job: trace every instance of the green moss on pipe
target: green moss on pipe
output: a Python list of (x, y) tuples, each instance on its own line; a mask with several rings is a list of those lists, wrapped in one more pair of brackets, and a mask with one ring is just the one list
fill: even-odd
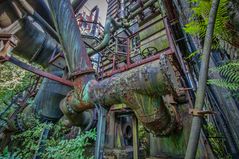
[[(68, 97), (63, 100), (61, 105), (61, 109), (71, 122), (76, 125), (80, 124), (81, 120), (78, 120), (78, 115), (82, 112), (90, 108), (94, 107), (95, 104), (100, 104), (109, 107), (115, 104), (119, 104), (124, 103), (129, 107), (136, 113), (137, 117), (144, 125), (147, 128), (159, 136), (165, 132), (169, 133), (169, 131), (163, 131), (168, 129), (168, 125), (174, 125), (175, 115), (169, 112), (168, 107), (165, 106), (162, 96), (165, 96), (175, 94), (174, 90), (172, 88), (170, 83), (162, 70), (160, 69), (158, 60), (156, 62), (127, 71), (105, 80), (98, 82), (94, 80), (89, 81), (87, 85), (81, 90), (72, 92)], [(176, 127), (172, 126), (172, 129), (170, 127), (170, 131), (175, 128)], [(155, 125), (156, 123), (158, 123), (156, 128)]]

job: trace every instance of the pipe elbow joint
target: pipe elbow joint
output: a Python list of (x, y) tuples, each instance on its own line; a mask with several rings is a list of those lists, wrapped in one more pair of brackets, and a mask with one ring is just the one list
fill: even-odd
[[(62, 100), (60, 104), (60, 108), (68, 121), (68, 124), (72, 125), (77, 126), (84, 130), (88, 130), (94, 127), (95, 127), (96, 123), (96, 119), (95, 115), (96, 113), (95, 109), (79, 110), (76, 109), (76, 105), (74, 105), (70, 104), (68, 98), (67, 100), (67, 96), (66, 98)], [(80, 104), (79, 104), (79, 105), (83, 106)]]
[(91, 80), (85, 85), (84, 89), (81, 89), (77, 88), (74, 90), (68, 93), (66, 97), (60, 102), (60, 108), (63, 113), (67, 118), (72, 125), (78, 126), (82, 128), (87, 129), (90, 127), (93, 127), (94, 124), (92, 124), (95, 119), (95, 115), (94, 117), (95, 111), (93, 108), (94, 108), (94, 104), (91, 99), (90, 94), (89, 96), (92, 86), (98, 81), (92, 80)]

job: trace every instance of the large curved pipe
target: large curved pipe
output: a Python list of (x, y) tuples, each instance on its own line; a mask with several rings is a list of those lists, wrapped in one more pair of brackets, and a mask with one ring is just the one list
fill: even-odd
[[(49, 5), (52, 17), (59, 36), (60, 41), (65, 54), (65, 56), (69, 71), (71, 75), (74, 75), (76, 84), (77, 82), (77, 86), (74, 91), (79, 93), (80, 88), (85, 88), (88, 82), (95, 79), (95, 77), (92, 71), (93, 69), (89, 56), (87, 54), (85, 46), (81, 38), (81, 35), (77, 24), (72, 6), (69, 0), (48, 0)], [(80, 111), (75, 117), (74, 113), (67, 114), (68, 119), (71, 119), (71, 124), (73, 124), (85, 128), (89, 127), (92, 123), (93, 119), (93, 109), (86, 111)], [(67, 111), (73, 112), (72, 108), (68, 107), (64, 107)], [(69, 99), (65, 98), (64, 101)], [(64, 111), (62, 112), (66, 115)]]
[[(61, 51), (59, 44), (46, 33), (35, 24), (27, 17), (25, 17), (16, 22), (17, 19), (13, 19), (7, 20), (10, 22), (3, 28), (9, 27), (9, 26), (15, 29), (10, 31), (15, 34), (19, 40), (18, 46), (13, 50), (14, 54), (21, 56), (26, 59), (33, 61), (45, 67), (49, 67), (49, 61), (53, 53)], [(63, 86), (56, 82), (46, 79), (44, 79), (39, 91), (35, 99), (35, 107), (28, 106), (22, 113), (23, 118), (19, 116), (16, 122), (10, 121), (10, 127), (14, 130), (22, 131), (26, 128), (34, 125), (34, 122), (29, 121), (28, 117), (36, 118), (38, 114), (42, 120), (47, 120), (56, 121), (62, 116), (62, 112), (60, 111), (59, 106), (60, 101), (63, 99), (70, 88)], [(73, 25), (71, 19), (61, 25), (57, 25), (60, 23), (56, 23), (56, 27), (59, 32), (65, 35), (60, 34), (62, 45), (65, 51), (67, 51), (66, 57), (68, 61), (69, 65), (69, 69), (72, 73), (75, 71), (92, 71), (92, 66), (90, 62), (89, 58), (86, 53), (83, 43), (80, 38), (80, 33), (76, 34), (77, 31), (79, 31), (76, 23)], [(87, 128), (91, 126), (93, 122), (93, 116), (94, 114), (92, 110), (88, 110), (81, 113), (81, 114), (78, 118), (81, 122), (80, 126)], [(68, 16), (75, 17), (71, 10), (64, 11), (66, 13), (62, 16), (56, 18), (57, 20), (68, 19)], [(49, 71), (56, 75), (63, 76), (61, 71), (50, 66)], [(25, 10), (29, 13), (34, 14), (34, 10), (30, 6), (26, 7), (27, 3), (23, 3), (27, 1), (22, 0), (23, 6), (25, 5)], [(94, 79), (94, 75), (90, 74), (92, 75), (87, 75), (87, 78)], [(70, 28), (66, 31), (64, 25)], [(68, 48), (68, 42), (73, 42)], [(59, 1), (54, 1), (57, 6)], [(61, 6), (66, 4), (64, 1)], [(66, 36), (70, 33), (71, 32), (70, 36)], [(64, 13), (61, 10), (60, 13)], [(86, 83), (88, 80), (86, 78)]]
[[(75, 89), (75, 90), (68, 94), (61, 102), (60, 108), (71, 124), (81, 126), (84, 118), (90, 118), (90, 114), (85, 117), (82, 116), (86, 115), (87, 110), (93, 108), (95, 104), (99, 104), (110, 107), (114, 104), (121, 103), (126, 103), (136, 114), (139, 120), (141, 120), (145, 127), (152, 131), (157, 135), (166, 135), (176, 128), (176, 110), (173, 108), (175, 92), (170, 81), (167, 77), (165, 72), (162, 71), (161, 66), (158, 66), (159, 62), (157, 60), (156, 66), (150, 65), (134, 69), (117, 75), (117, 76), (98, 82), (93, 77), (86, 74), (79, 76), (75, 81), (80, 83)], [(85, 51), (85, 47), (82, 42), (80, 34), (74, 15), (72, 7), (68, 0), (64, 0), (60, 1), (56, 0), (49, 0), (49, 4), (56, 28), (60, 38), (71, 73), (79, 67), (76, 66), (82, 66), (82, 69), (91, 69), (93, 65), (88, 65), (85, 61), (89, 61), (89, 58)], [(106, 29), (106, 35), (109, 37), (111, 26), (112, 25), (116, 27), (114, 29), (118, 27), (117, 23), (113, 19), (108, 18)], [(169, 98), (170, 100), (164, 100), (164, 98)], [(168, 103), (164, 101), (171, 101)], [(106, 43), (109, 38), (107, 38)]]
[(81, 121), (76, 120), (80, 112), (88, 109), (94, 107), (94, 104), (97, 103), (105, 106), (110, 107), (115, 104), (119, 104), (124, 103), (130, 108), (134, 111), (138, 119), (143, 123), (146, 128), (152, 132), (157, 135), (165, 135), (169, 134), (172, 130), (176, 128), (177, 119), (178, 119), (176, 111), (174, 107), (175, 102), (173, 97), (177, 96), (169, 80), (161, 69), (157, 62), (143, 67), (133, 69), (127, 72), (124, 72), (113, 77), (99, 82), (93, 80), (88, 82), (88, 84), (79, 92), (71, 92), (61, 103), (61, 109), (71, 122), (77, 124)]
[[(49, 0), (49, 4), (56, 29), (57, 29), (61, 43), (63, 48), (70, 73), (73, 74), (77, 71), (79, 71), (78, 78), (75, 79), (78, 85), (74, 91), (61, 101), (61, 110), (68, 118), (72, 123), (72, 124), (85, 127), (89, 125), (92, 118), (92, 112), (85, 109), (93, 108), (95, 104), (99, 104), (110, 107), (114, 104), (121, 103), (125, 103), (136, 113), (137, 117), (141, 120), (145, 127), (152, 131), (157, 135), (166, 135), (175, 128), (176, 113), (172, 105), (175, 99), (171, 98), (171, 103), (166, 103), (164, 98), (171, 97), (175, 94), (174, 90), (171, 88), (171, 84), (159, 66), (152, 66), (150, 65), (131, 70), (131, 71), (123, 73), (111, 78), (99, 82), (95, 81), (94, 74), (88, 74), (87, 71), (91, 70), (92, 66), (81, 38), (72, 7), (68, 0), (64, 0), (60, 1), (56, 0)], [(113, 30), (117, 29), (120, 25), (110, 18), (106, 26), (108, 37), (111, 29), (111, 25), (114, 25)], [(58, 118), (59, 116), (48, 109), (44, 110), (42, 116), (46, 116)], [(51, 101), (54, 103), (59, 103), (58, 97), (57, 100)], [(39, 95), (37, 98), (41, 99), (44, 96)], [(158, 127), (154, 126), (159, 123), (160, 123)], [(44, 91), (40, 91), (42, 95)], [(47, 88), (43, 86), (42, 89)], [(25, 57), (31, 57), (26, 55)], [(50, 92), (54, 94), (56, 92)], [(45, 99), (44, 99), (36, 101), (41, 101)], [(39, 104), (40, 107), (43, 104)]]
[[(18, 45), (13, 49), (13, 53), (22, 57), (32, 62), (35, 62), (44, 67), (50, 72), (58, 76), (62, 77), (62, 71), (49, 64), (50, 59), (55, 52), (60, 52), (61, 49), (59, 44), (41, 28), (34, 22), (27, 16), (23, 17), (19, 17), (13, 14), (13, 16), (9, 1), (5, 1), (4, 3), (1, 3), (0, 7), (4, 8), (0, 11), (4, 13), (0, 20), (0, 24), (3, 29), (2, 32), (4, 33), (13, 34), (17, 37), (18, 41)], [(30, 106), (26, 107), (21, 114), (25, 117), (23, 117), (19, 114), (17, 120), (9, 121), (10, 129), (21, 131), (25, 128), (30, 127), (35, 123), (30, 121), (31, 116), (35, 118), (39, 115), (41, 120), (57, 121), (62, 116), (62, 112), (59, 108), (59, 103), (66, 95), (71, 88), (65, 86), (57, 82), (48, 79), (44, 79), (39, 91), (36, 96), (34, 100), (35, 107)]]
[(60, 39), (61, 44), (64, 51), (66, 60), (68, 67), (70, 73), (85, 71), (89, 70), (93, 68), (90, 59), (87, 54), (86, 49), (83, 42), (81, 38), (81, 35), (76, 21), (74, 12), (72, 7), (70, 1), (66, 0), (48, 0), (49, 5), (51, 13), (54, 23), (56, 30), (57, 28), (58, 35)]

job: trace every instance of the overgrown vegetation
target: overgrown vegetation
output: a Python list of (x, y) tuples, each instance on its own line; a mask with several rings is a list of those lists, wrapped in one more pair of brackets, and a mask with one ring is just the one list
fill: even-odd
[(6, 63), (0, 65), (0, 104), (1, 104), (5, 101), (9, 101), (15, 95), (20, 91), (21, 91), (29, 85), (31, 75), (32, 75), (31, 73), (24, 70), (10, 63)]
[(138, 132), (139, 141), (141, 146), (145, 151), (147, 156), (149, 156), (150, 152), (150, 147), (149, 138), (149, 134), (143, 126), (142, 123), (139, 123)]
[(28, 129), (28, 130), (22, 133), (17, 134), (12, 136), (12, 142), (13, 154), (14, 158), (21, 158), (19, 159), (28, 158), (33, 158), (34, 153), (35, 153), (38, 148), (38, 141), (41, 134), (44, 128), (51, 128), (52, 126), (53, 125), (48, 125), (44, 123), (36, 122), (37, 124), (38, 125), (32, 128), (33, 129)]
[(46, 149), (46, 150), (45, 154), (42, 155), (44, 159), (67, 159), (65, 158), (72, 159), (93, 159), (93, 152), (94, 152), (92, 148), (93, 148), (92, 144), (96, 139), (96, 133), (95, 129), (93, 130), (84, 132), (77, 136), (76, 138), (68, 140), (64, 139), (62, 140), (58, 140), (58, 142), (55, 141), (57, 140), (52, 141), (52, 139), (48, 140), (48, 146)]
[[(192, 7), (192, 9), (193, 13), (189, 23), (185, 26), (185, 31), (188, 33), (201, 39), (204, 39), (206, 32), (207, 27), (209, 18), (209, 13), (211, 8), (212, 2), (211, 0), (190, 0), (190, 1), (194, 7)], [(215, 25), (213, 41), (213, 48), (219, 48), (219, 40), (223, 40), (231, 43), (232, 39), (232, 35), (233, 33), (230, 27), (228, 27), (230, 19), (228, 12), (228, 8), (229, 0), (221, 0), (220, 3), (217, 14)]]
[(222, 134), (219, 133), (214, 125), (214, 124), (209, 122), (207, 125), (204, 125), (204, 130), (207, 132), (208, 138), (215, 154), (216, 154), (218, 158), (223, 159), (230, 159), (232, 158), (231, 155), (230, 156), (226, 150), (225, 146), (224, 137), (223, 138)]
[(221, 87), (229, 89), (234, 91), (239, 90), (239, 61), (237, 60), (235, 61), (231, 61), (226, 64), (216, 68), (211, 69), (212, 72), (217, 72), (224, 78), (222, 79), (212, 79), (208, 80), (208, 83), (211, 84)]
[[(65, 134), (69, 133), (70, 129), (63, 126), (60, 122), (57, 124), (52, 124), (40, 123), (36, 118), (35, 120), (36, 126), (21, 133), (13, 135), (11, 138), (11, 146), (6, 148), (2, 154), (0, 154), (0, 159), (7, 159), (11, 158), (16, 159), (25, 159), (32, 158), (36, 152), (39, 147), (38, 142), (43, 130), (46, 129), (50, 129), (50, 137), (46, 140), (45, 145), (45, 150), (40, 156), (44, 159), (63, 159), (67, 158), (72, 159), (76, 158), (83, 159), (91, 158), (92, 154), (90, 151), (87, 151), (87, 146), (90, 146), (95, 141), (96, 137), (96, 131), (92, 130), (87, 132), (81, 133), (78, 132), (76, 137), (72, 139), (67, 139)], [(16, 108), (12, 108), (5, 112), (6, 108), (15, 95), (24, 90), (31, 84), (33, 74), (18, 67), (10, 63), (5, 63), (2, 65), (0, 65), (0, 113), (2, 114), (1, 119), (6, 119)], [(30, 100), (28, 103), (32, 103)]]
[[(226, 41), (227, 42), (231, 44), (233, 44), (233, 39), (235, 31), (235, 27), (230, 23), (230, 15), (229, 6), (230, 0), (221, 0), (220, 3), (217, 15), (214, 32), (213, 43), (213, 49), (220, 49), (220, 40)], [(202, 40), (205, 36), (208, 23), (209, 14), (211, 6), (212, 5), (211, 0), (190, 0), (191, 3), (195, 6), (192, 8), (193, 14), (191, 18), (191, 22), (186, 25), (185, 30), (188, 33), (192, 35), (197, 37)], [(222, 79), (212, 79), (208, 81), (208, 84), (212, 84), (221, 87), (229, 89), (234, 91), (239, 89), (239, 72), (238, 68), (237, 68), (239, 64), (238, 61), (231, 61), (217, 68), (211, 69), (212, 72), (218, 72), (224, 78)], [(196, 55), (197, 54), (201, 52), (200, 51), (196, 51)], [(195, 54), (191, 54), (190, 57), (195, 55)]]
[(4, 152), (0, 157), (4, 159), (10, 158), (21, 159), (33, 158), (34, 155), (39, 148), (38, 143), (43, 130), (46, 129), (50, 129), (50, 135), (48, 139), (44, 143), (44, 151), (39, 154), (43, 159), (76, 159), (74, 158), (81, 159), (91, 159), (93, 155), (91, 151), (87, 151), (87, 148), (93, 144), (96, 139), (96, 133), (95, 129), (88, 131), (82, 133), (78, 132), (76, 137), (72, 139), (67, 139), (66, 134), (70, 132), (70, 128), (65, 128), (61, 123), (55, 124), (49, 124), (37, 122), (39, 124), (33, 128), (21, 133), (12, 136), (12, 147), (11, 145), (12, 152), (11, 156), (9, 151), (7, 147)]
[(15, 110), (15, 108), (13, 107), (9, 107), (11, 108), (7, 109), (13, 98), (15, 96), (19, 93), (26, 89), (30, 84), (32, 81), (33, 74), (22, 69), (10, 63), (7, 63), (7, 62), (3, 64), (0, 64), (0, 115), (1, 113), (0, 118), (1, 120), (7, 119), (5, 118)]
[[(212, 50), (216, 50), (221, 51), (219, 50), (228, 51), (220, 44), (226, 43), (234, 47), (238, 46), (237, 40), (238, 38), (238, 34), (236, 34), (236, 28), (231, 22), (231, 18), (229, 6), (231, 0), (220, 0), (220, 4), (218, 10), (216, 18), (214, 33), (213, 38), (213, 43)], [(185, 31), (191, 35), (199, 41), (201, 46), (203, 46), (209, 19), (209, 14), (212, 4), (212, 0), (190, 0), (191, 4), (195, 7), (192, 8), (193, 13), (189, 23), (185, 26)], [(238, 61), (228, 61), (227, 63), (218, 67), (209, 70), (215, 73), (219, 73), (222, 77), (219, 79), (212, 79), (208, 80), (208, 84), (212, 84), (221, 87), (226, 88), (233, 91), (237, 91), (239, 88), (239, 65)], [(229, 154), (225, 145), (225, 139), (215, 126), (215, 124), (208, 121), (206, 125), (204, 125), (204, 129), (208, 133), (207, 135), (213, 151), (218, 158), (223, 158), (228, 159), (232, 157)], [(189, 58), (197, 54), (201, 54), (203, 47), (199, 47), (198, 50), (193, 53)]]

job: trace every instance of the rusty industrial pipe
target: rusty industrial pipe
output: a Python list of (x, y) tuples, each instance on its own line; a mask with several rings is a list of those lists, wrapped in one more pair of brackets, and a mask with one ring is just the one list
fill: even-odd
[(71, 122), (75, 124), (79, 124), (80, 122), (77, 118), (79, 113), (93, 107), (97, 103), (109, 108), (115, 104), (119, 104), (123, 103), (133, 110), (138, 118), (144, 125), (150, 131), (157, 135), (167, 135), (172, 132), (176, 128), (178, 116), (175, 108), (176, 104), (175, 99), (176, 95), (175, 91), (165, 73), (161, 70), (160, 66), (158, 62), (144, 66), (127, 71), (110, 78), (98, 82), (94, 80), (89, 81), (86, 86), (81, 89), (82, 90), (77, 92), (75, 91), (70, 93), (61, 103), (61, 109)]
[[(19, 42), (14, 49), (13, 47), (12, 53), (22, 57), (30, 61), (31, 62), (35, 62), (47, 69), (47, 71), (57, 76), (62, 77), (64, 71), (49, 64), (50, 59), (55, 52), (57, 53), (61, 51), (60, 45), (47, 33), (43, 32), (43, 28), (38, 27), (42, 25), (41, 21), (38, 21), (38, 26), (36, 26), (32, 20), (28, 15), (22, 16), (21, 8), (19, 3), (10, 3), (10, 1), (6, 1), (0, 4), (1, 12), (7, 14), (3, 14), (0, 17), (0, 24), (1, 28), (0, 33), (7, 34), (14, 34)], [(44, 79), (34, 101), (34, 107), (27, 106), (23, 111), (19, 117), (18, 121), (9, 121), (9, 125), (10, 129), (17, 131), (22, 131), (34, 125), (34, 123), (27, 120), (27, 117), (33, 116), (45, 121), (56, 121), (60, 119), (62, 115), (62, 113), (59, 108), (59, 104), (61, 100), (65, 97), (67, 93), (71, 88), (65, 86), (57, 82), (48, 79)], [(34, 14), (34, 10), (27, 2), (22, 5), (26, 5), (28, 9), (27, 14)], [(11, 13), (13, 8), (15, 10), (15, 14)], [(22, 118), (22, 115), (25, 116), (26, 120)], [(18, 0), (13, 2), (19, 2)]]
[[(79, 72), (88, 71), (93, 69), (90, 59), (87, 54), (85, 46), (81, 38), (81, 35), (76, 21), (74, 12), (72, 7), (70, 1), (66, 0), (48, 0), (49, 5), (51, 13), (54, 23), (56, 29), (58, 33), (58, 36), (60, 39), (61, 44), (65, 54), (65, 56), (69, 71), (71, 74)], [(92, 79), (95, 76), (91, 76)]]
[[(91, 62), (84, 46), (71, 4), (68, 0), (64, 0), (60, 1), (56, 0), (49, 0), (49, 6), (53, 21), (64, 53), (70, 77), (76, 83), (75, 90), (68, 94), (67, 97), (62, 100), (60, 106), (61, 110), (71, 123), (72, 125), (76, 125), (85, 128), (89, 127), (92, 122), (93, 117), (92, 108), (94, 108), (95, 104), (100, 104), (107, 107), (110, 107), (115, 104), (124, 103), (128, 105), (135, 113), (147, 129), (158, 135), (167, 135), (177, 128), (177, 116), (175, 99), (177, 96), (173, 87), (165, 72), (161, 68), (158, 60), (157, 63), (147, 65), (137, 68), (131, 70), (102, 81), (96, 82)], [(115, 21), (112, 20), (107, 28), (111, 29), (111, 24), (115, 25)]]
[[(126, 104), (136, 113), (137, 117), (141, 120), (145, 127), (157, 135), (167, 135), (173, 131), (176, 127), (177, 115), (175, 107), (176, 103), (174, 99), (176, 93), (165, 73), (161, 69), (158, 61), (155, 65), (151, 64), (128, 71), (130, 72), (125, 72), (113, 77), (99, 82), (89, 73), (79, 74), (74, 79), (78, 84), (72, 92), (67, 95), (61, 102), (60, 108), (72, 125), (82, 126), (82, 123), (86, 124), (84, 119), (90, 117), (90, 112), (87, 116), (87, 111), (95, 106), (95, 104), (100, 104), (107, 107), (110, 107), (115, 104), (122, 103)], [(58, 0), (49, 0), (49, 4), (55, 25), (59, 35), (65, 54), (66, 59), (71, 73), (80, 68), (84, 70), (88, 70), (92, 68), (88, 55), (86, 53), (85, 47), (81, 39), (80, 32), (77, 25), (72, 7), (68, 0), (56, 1)], [(113, 23), (114, 25), (114, 21), (110, 21), (108, 27), (109, 31)]]
[[(62, 47), (64, 51), (66, 61), (68, 68), (69, 73), (71, 78), (77, 83), (75, 87), (74, 93), (79, 94), (82, 88), (86, 86), (88, 82), (95, 79), (93, 67), (90, 60), (89, 56), (87, 54), (85, 46), (81, 38), (81, 35), (76, 21), (74, 12), (71, 4), (69, 0), (60, 0), (62, 1), (54, 0), (48, 0), (49, 5), (53, 21), (59, 37)], [(92, 123), (93, 115), (93, 111), (92, 109), (85, 111), (73, 111), (71, 107), (61, 107), (61, 109), (71, 122), (70, 124), (79, 126), (84, 129), (89, 128)], [(67, 96), (61, 103), (70, 100)], [(66, 115), (65, 110), (70, 113)], [(88, 107), (88, 109), (94, 107)], [(78, 99), (81, 100), (81, 98)]]
[(126, 28), (130, 26), (130, 25), (128, 22), (133, 19), (140, 13), (145, 9), (153, 5), (158, 0), (143, 1), (142, 4), (143, 5), (141, 8), (139, 2), (132, 8), (129, 9), (129, 13), (130, 13), (127, 18), (125, 15), (125, 2), (126, 1), (122, 0), (120, 2), (121, 9), (120, 14), (121, 22), (117, 22), (111, 17), (109, 17), (107, 18), (104, 30), (104, 37), (101, 43), (93, 49), (91, 49), (88, 51), (88, 55), (91, 56), (98, 52), (99, 52), (106, 48), (110, 41), (111, 35), (112, 34), (114, 34), (116, 30), (117, 30), (120, 28)]

